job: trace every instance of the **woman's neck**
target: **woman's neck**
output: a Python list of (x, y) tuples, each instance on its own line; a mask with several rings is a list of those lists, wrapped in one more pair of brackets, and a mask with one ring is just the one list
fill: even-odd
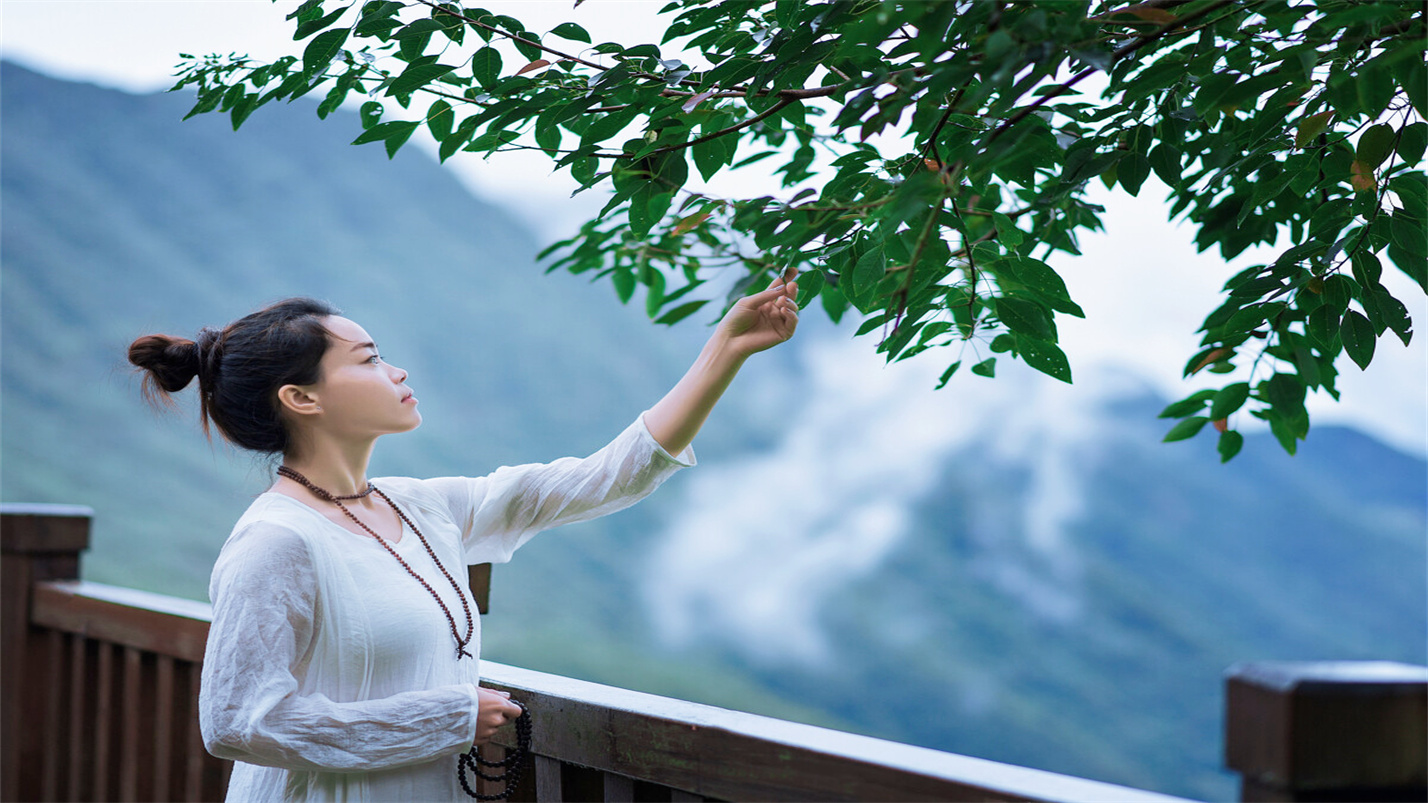
[[(360, 443), (340, 442), (329, 439), (319, 439), (305, 444), (284, 456), (283, 464), (307, 478), (311, 483), (336, 496), (353, 495), (367, 488), (367, 469), (376, 439), (367, 440)], [(294, 480), (279, 477), (273, 488), (289, 483), (303, 495), (310, 493)]]

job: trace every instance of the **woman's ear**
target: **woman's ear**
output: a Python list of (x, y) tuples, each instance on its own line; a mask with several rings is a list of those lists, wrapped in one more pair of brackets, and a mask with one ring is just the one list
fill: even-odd
[(277, 398), (281, 408), (291, 414), (301, 416), (310, 416), (322, 413), (322, 408), (317, 397), (308, 387), (289, 384), (280, 387), (277, 392)]

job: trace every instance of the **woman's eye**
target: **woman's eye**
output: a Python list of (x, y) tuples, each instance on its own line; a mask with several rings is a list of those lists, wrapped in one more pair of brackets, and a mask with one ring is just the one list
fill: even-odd
[(380, 355), (373, 355), (366, 361), (370, 363), (375, 363), (380, 361)]

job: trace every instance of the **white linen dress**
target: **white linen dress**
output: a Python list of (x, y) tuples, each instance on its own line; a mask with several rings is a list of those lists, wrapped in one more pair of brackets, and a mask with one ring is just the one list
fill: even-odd
[[(449, 623), (431, 596), (375, 539), (345, 530), (296, 498), (270, 492), (260, 495), (237, 523), (214, 567), (210, 588), (214, 616), (202, 669), (199, 712), (204, 745), (217, 757), (235, 760), (227, 801), (453, 801), (467, 799), (456, 778), (457, 757), (474, 742), (478, 710), (479, 617), (468, 649), (475, 657), (458, 659)], [(690, 448), (676, 458), (661, 449), (640, 417), (606, 447), (586, 458), (502, 468), (485, 478), (372, 479), (409, 516), (466, 594), (473, 618), (477, 616), (467, 585), (466, 564), (508, 562), (513, 551), (540, 530), (612, 513), (645, 497), (675, 471), (696, 461)], [(466, 623), (460, 600), (409, 527), (393, 547), (441, 596), (464, 636)]]

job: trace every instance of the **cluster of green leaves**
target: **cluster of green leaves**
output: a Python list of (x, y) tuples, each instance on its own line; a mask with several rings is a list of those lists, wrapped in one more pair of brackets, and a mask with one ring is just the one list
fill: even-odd
[[(1254, 266), (1232, 278), (1185, 373), (1249, 373), (1248, 379), (1194, 394), (1164, 411), (1175, 423), (1166, 440), (1186, 439), (1213, 421), (1226, 460), (1243, 444), (1229, 420), (1241, 410), (1266, 420), (1289, 452), (1308, 432), (1307, 391), (1333, 394), (1339, 355), (1367, 367), (1379, 336), (1411, 337), (1408, 311), (1382, 286), (1380, 253), (1428, 291), (1428, 184), (1420, 167), (1425, 148), (1425, 18), (1422, 4), (1341, 0), (1150, 0), (1141, 3), (842, 0), (675, 0), (660, 11), (672, 19), (662, 45), (599, 43), (572, 22), (539, 36), (512, 17), (436, 0), (307, 1), (292, 14), (304, 52), (262, 65), (240, 57), (185, 58), (176, 87), (197, 89), (195, 112), (227, 111), (236, 128), (258, 105), (320, 91), (319, 116), (365, 92), (358, 144), (382, 142), (390, 156), (426, 125), (444, 160), (459, 152), (540, 151), (586, 188), (607, 188), (610, 201), (579, 233), (544, 253), (552, 268), (608, 278), (625, 303), (641, 288), (651, 318), (673, 324), (723, 296), (725, 304), (790, 267), (802, 271), (800, 304), (818, 302), (835, 321), (854, 309), (889, 361), (948, 346), (956, 350), (941, 385), (969, 359), (971, 372), (992, 377), (1000, 354), (1070, 383), (1070, 364), (1058, 344), (1057, 315), (1083, 316), (1047, 257), (1055, 251), (1076, 254), (1078, 233), (1099, 228), (1102, 209), (1085, 198), (1094, 179), (1136, 196), (1152, 173), (1169, 186), (1173, 212), (1196, 226), (1198, 245), (1234, 257), (1255, 244), (1292, 243), (1272, 264)], [(786, 190), (777, 196), (721, 197), (706, 187), (717, 175), (758, 163)], [(380, 94), (409, 112), (392, 120)], [(661, 52), (678, 42), (680, 59)]]

